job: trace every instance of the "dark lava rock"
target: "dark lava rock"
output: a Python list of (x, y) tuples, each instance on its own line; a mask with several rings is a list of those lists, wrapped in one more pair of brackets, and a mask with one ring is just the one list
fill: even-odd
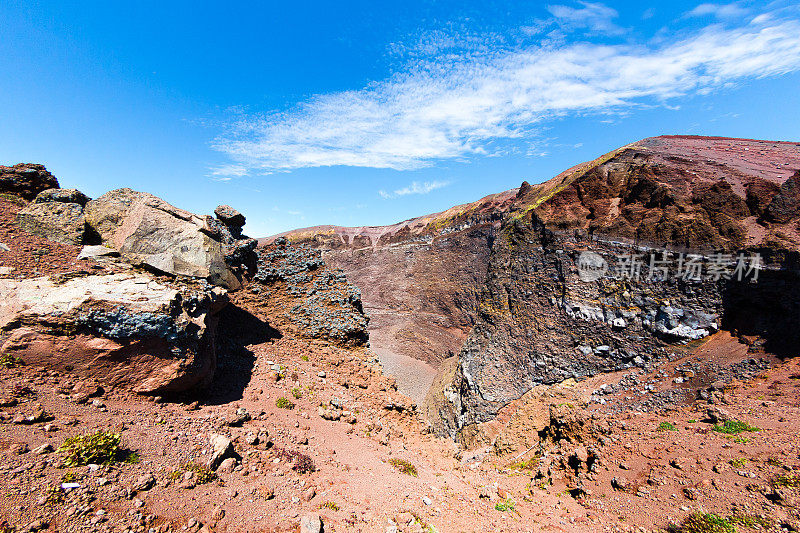
[(41, 164), (33, 164), (21, 163), (13, 166), (0, 166), (0, 192), (8, 193), (16, 195), (28, 200), (33, 200), (37, 194), (45, 190), (55, 188), (59, 188), (59, 184), (56, 178)]

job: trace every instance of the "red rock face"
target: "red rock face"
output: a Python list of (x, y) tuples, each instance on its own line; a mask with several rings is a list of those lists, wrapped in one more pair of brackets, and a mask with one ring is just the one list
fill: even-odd
[(646, 139), (605, 156), (583, 171), (565, 173), (533, 189), (526, 197), (534, 204), (544, 192), (555, 191), (551, 198), (536, 207), (537, 215), (552, 229), (620, 239), (631, 243), (680, 249), (718, 249), (735, 250), (750, 246), (797, 248), (800, 242), (796, 227), (787, 224), (799, 214), (788, 207), (797, 204), (791, 177), (800, 167), (800, 145), (793, 143), (681, 136)]

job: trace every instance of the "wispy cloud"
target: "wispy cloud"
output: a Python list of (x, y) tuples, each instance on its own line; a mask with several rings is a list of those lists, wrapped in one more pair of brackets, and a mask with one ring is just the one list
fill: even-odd
[[(540, 44), (480, 50), (454, 57), (419, 60), (387, 80), (371, 83), (362, 89), (317, 95), (288, 110), (260, 116), (243, 115), (226, 134), (217, 139), (214, 146), (231, 157), (237, 167), (265, 171), (341, 165), (403, 170), (423, 168), (444, 159), (467, 160), (471, 157), (499, 154), (519, 140), (530, 141), (544, 121), (567, 115), (594, 112), (616, 117), (633, 106), (669, 105), (671, 99), (689, 94), (706, 94), (746, 79), (776, 76), (800, 70), (800, 21), (773, 14), (769, 17), (757, 17), (748, 24), (736, 26), (714, 24), (672, 40), (661, 39), (647, 44), (597, 44), (581, 42), (546, 41)], [(578, 19), (581, 10), (604, 12), (588, 3), (569, 12), (555, 8), (563, 20)]]
[(235, 177), (241, 177), (247, 175), (248, 171), (246, 167), (240, 164), (231, 164), (229, 165), (223, 165), (209, 169), (210, 171), (209, 177), (217, 181), (228, 181)]
[(553, 5), (547, 7), (548, 11), (553, 15), (558, 23), (567, 30), (586, 29), (599, 34), (616, 35), (624, 33), (623, 29), (615, 24), (613, 20), (618, 17), (617, 11), (601, 3), (579, 2), (582, 7), (576, 8), (563, 5)]
[(748, 14), (749, 10), (742, 7), (737, 3), (725, 4), (702, 3), (687, 13), (687, 16), (692, 17), (713, 16), (720, 19), (735, 18)]
[(452, 182), (435, 180), (422, 182), (414, 181), (407, 186), (396, 190), (390, 193), (384, 190), (379, 190), (378, 193), (382, 198), (387, 199), (401, 196), (412, 195), (422, 195), (427, 194), (435, 190), (448, 186)]

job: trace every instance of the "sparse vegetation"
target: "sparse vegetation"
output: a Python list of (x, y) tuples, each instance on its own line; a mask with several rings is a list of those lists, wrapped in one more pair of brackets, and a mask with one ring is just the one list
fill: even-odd
[(25, 365), (24, 362), (20, 357), (9, 353), (5, 353), (0, 355), (0, 366), (7, 368), (13, 368)]
[(309, 359), (308, 355), (304, 354), (301, 356), (301, 360), (302, 360), (308, 363)]
[(186, 472), (194, 472), (194, 479), (196, 484), (205, 484), (214, 481), (217, 477), (215, 472), (208, 467), (204, 465), (191, 462), (187, 462), (171, 473), (170, 477), (174, 480), (181, 478)]
[[(64, 500), (64, 492), (58, 484), (54, 485), (48, 486), (46, 490), (45, 501), (47, 505), (56, 505), (62, 503)], [(3, 531), (0, 529), (0, 533)]]
[(711, 513), (696, 512), (687, 517), (680, 526), (672, 526), (669, 530), (673, 533), (736, 533), (736, 526), (730, 521)]
[(697, 422), (697, 420), (695, 419), (691, 419), (687, 420), (687, 423), (691, 423), (692, 424)]
[(71, 471), (66, 471), (62, 476), (62, 482), (67, 483), (75, 482), (79, 480), (80, 476), (75, 472), (70, 470)]
[(780, 475), (775, 478), (772, 484), (778, 487), (800, 487), (800, 476), (796, 473), (787, 473), (789, 474)]
[(405, 460), (397, 458), (389, 459), (389, 464), (390, 464), (402, 473), (415, 477), (418, 477), (418, 473), (416, 467), (411, 463)]
[(715, 424), (711, 429), (716, 432), (724, 434), (735, 435), (744, 432), (756, 432), (761, 430), (759, 428), (751, 426), (745, 422), (737, 420), (729, 420), (721, 424)]
[(766, 517), (755, 515), (735, 515), (730, 518), (731, 522), (738, 524), (751, 529), (770, 529), (773, 525), (772, 521)]
[(732, 459), (728, 462), (734, 467), (737, 468), (741, 468), (745, 466), (747, 464), (748, 460), (745, 458), (735, 458), (737, 459)]
[(508, 470), (516, 470), (520, 471), (527, 470), (532, 470), (538, 465), (540, 457), (537, 455), (525, 460), (516, 461), (508, 465)]
[(64, 465), (68, 467), (83, 466), (90, 464), (110, 464), (116, 462), (130, 462), (130, 457), (136, 454), (121, 447), (121, 435), (110, 431), (99, 431), (67, 438), (57, 451), (64, 454)]
[(287, 398), (283, 397), (281, 397), (276, 400), (276, 405), (278, 408), (287, 409), (293, 409), (295, 406), (295, 404)]
[(677, 430), (674, 424), (664, 421), (665, 422), (661, 422), (657, 428), (658, 431), (675, 431)]
[(499, 502), (495, 505), (495, 509), (502, 512), (511, 511), (515, 511), (515, 502), (509, 498)]
[(292, 396), (296, 399), (300, 399), (302, 396), (303, 395), (301, 390), (298, 388), (296, 387), (291, 390), (291, 392)]
[(340, 510), (340, 506), (336, 503), (332, 501), (327, 501), (320, 505), (320, 509), (321, 508), (329, 509), (334, 511), (338, 511)]

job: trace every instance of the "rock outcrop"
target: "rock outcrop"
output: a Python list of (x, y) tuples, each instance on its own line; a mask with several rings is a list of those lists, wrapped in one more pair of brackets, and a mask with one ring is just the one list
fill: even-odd
[(17, 213), (17, 224), (21, 230), (62, 244), (79, 245), (85, 242), (87, 229), (83, 212), (85, 204), (90, 200), (85, 195), (76, 189), (59, 189), (55, 188), (45, 190), (39, 193), (31, 203)]
[(143, 394), (160, 394), (180, 392), (207, 385), (213, 376), (216, 363), (214, 343), (217, 312), (227, 303), (225, 290), (204, 284), (187, 284), (161, 279), (145, 273), (81, 276), (63, 280), (56, 278), (0, 279), (0, 337), (3, 341), (0, 354), (18, 357), (25, 363), (74, 373), (106, 384), (128, 388)]
[(251, 296), (251, 307), (277, 307), (285, 309), (278, 318), (303, 337), (328, 340), (341, 345), (361, 346), (369, 341), (367, 327), (369, 319), (362, 306), (360, 291), (348, 282), (346, 275), (340, 270), (329, 268), (322, 259), (319, 251), (303, 246), (293, 246), (284, 237), (259, 250), (258, 270), (247, 289)]
[(123, 188), (111, 191), (87, 203), (85, 210), (86, 223), (95, 231), (103, 243), (117, 250), (125, 259), (133, 264), (145, 266), (165, 273), (207, 279), (212, 283), (231, 289), (239, 288), (241, 283), (226, 261), (226, 255), (219, 228), (210, 217), (204, 218), (175, 207), (153, 195)]
[(41, 192), (48, 189), (59, 188), (59, 184), (57, 180), (51, 173), (47, 171), (44, 165), (36, 164), (21, 163), (11, 166), (0, 166), (0, 191), (10, 194), (18, 196), (26, 200), (32, 200)]

